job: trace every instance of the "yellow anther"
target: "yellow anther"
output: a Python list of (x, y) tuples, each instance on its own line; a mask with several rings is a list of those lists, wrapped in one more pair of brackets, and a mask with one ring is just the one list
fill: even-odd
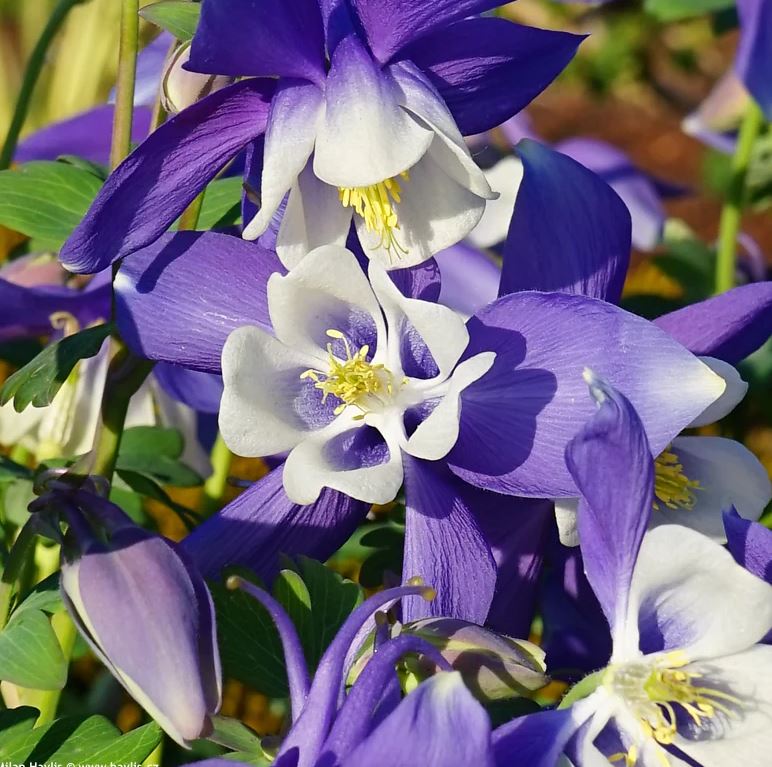
[(677, 509), (692, 510), (697, 502), (694, 490), (701, 490), (699, 481), (689, 479), (685, 474), (681, 462), (669, 446), (655, 461), (655, 486), (654, 490), (655, 500), (653, 506), (655, 510), (660, 510), (660, 503), (670, 509)]
[[(388, 251), (390, 258), (393, 254), (397, 259), (407, 254), (407, 250), (399, 243), (396, 233), (400, 229), (395, 205), (401, 202), (401, 187), (397, 177), (364, 187), (339, 187), (339, 199), (345, 208), (351, 207), (364, 220), (367, 230), (380, 236), (379, 246)], [(409, 175), (407, 170), (399, 175), (405, 180), (409, 180)]]
[(356, 351), (352, 351), (349, 341), (339, 330), (326, 330), (329, 337), (343, 342), (346, 358), (340, 360), (335, 354), (331, 344), (327, 344), (329, 367), (328, 372), (312, 369), (304, 371), (299, 377), (312, 380), (315, 387), (323, 392), (323, 403), (331, 394), (342, 402), (334, 411), (334, 415), (339, 415), (349, 406), (356, 406), (362, 413), (361, 418), (370, 410), (375, 401), (383, 402), (394, 393), (393, 376), (383, 364), (373, 364), (368, 361), (369, 346), (365, 345)]
[(71, 313), (64, 311), (58, 311), (51, 314), (49, 318), (52, 328), (58, 330), (62, 330), (65, 337), (76, 334), (80, 329), (80, 324), (77, 318)]

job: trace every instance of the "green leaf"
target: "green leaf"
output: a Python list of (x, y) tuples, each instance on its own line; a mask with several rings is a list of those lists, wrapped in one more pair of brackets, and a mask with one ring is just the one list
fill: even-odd
[(117, 474), (133, 491), (163, 504), (176, 513), (189, 528), (195, 526), (197, 519), (196, 513), (184, 506), (175, 502), (157, 483), (154, 479), (143, 474), (125, 469), (118, 469)]
[(25, 466), (16, 463), (6, 456), (0, 456), (0, 482), (11, 481), (18, 479), (31, 479), (32, 475), (32, 471)]
[(178, 430), (159, 427), (142, 426), (127, 430), (124, 434), (117, 462), (116, 468), (144, 475), (163, 485), (170, 485), (182, 487), (190, 487), (200, 485), (203, 481), (199, 474), (178, 460), (183, 451), (184, 439)]
[(45, 407), (51, 403), (79, 360), (95, 356), (99, 351), (104, 341), (110, 334), (113, 328), (112, 324), (108, 323), (83, 330), (48, 346), (29, 363), (8, 378), (0, 391), (0, 405), (4, 405), (13, 399), (15, 411), (22, 412), (30, 404), (36, 407)]
[(30, 610), (36, 610), (52, 614), (63, 610), (63, 605), (59, 589), (59, 573), (56, 572), (38, 584), (20, 604), (14, 609), (13, 616), (16, 619), (22, 612)]
[[(0, 735), (2, 738), (1, 743), (13, 737), (17, 737), (32, 730), (39, 716), (39, 711), (33, 707), (27, 706), (23, 706), (6, 710), (0, 712)], [(2, 746), (0, 746), (0, 755), (2, 755)]]
[(248, 727), (239, 720), (228, 717), (219, 715), (212, 717), (213, 733), (206, 739), (212, 742), (242, 753), (263, 754), (260, 738)]
[(644, 7), (646, 11), (660, 20), (667, 22), (685, 19), (704, 15), (734, 7), (736, 0), (645, 0)]
[(18, 763), (78, 764), (108, 764), (112, 761), (123, 763), (142, 762), (157, 747), (162, 735), (160, 728), (154, 723), (143, 726), (124, 735), (104, 717), (94, 716), (86, 719), (64, 718), (45, 726), (17, 733), (9, 738), (3, 738), (0, 744), (0, 760)]
[(0, 224), (41, 241), (51, 249), (58, 250), (79, 223), (102, 185), (101, 180), (86, 169), (68, 163), (39, 161), (27, 163), (17, 169), (0, 171)]
[(217, 179), (207, 187), (197, 225), (197, 230), (207, 230), (226, 227), (235, 225), (239, 222), (241, 213), (241, 201), (243, 186), (242, 177)]
[(183, 0), (162, 0), (140, 9), (140, 14), (146, 21), (150, 22), (171, 33), (180, 41), (188, 41), (192, 39), (196, 31), (200, 15), (200, 4)]
[(13, 617), (0, 634), (0, 679), (25, 687), (40, 690), (59, 690), (65, 686), (67, 678), (67, 665), (48, 617), (41, 610), (27, 610)]

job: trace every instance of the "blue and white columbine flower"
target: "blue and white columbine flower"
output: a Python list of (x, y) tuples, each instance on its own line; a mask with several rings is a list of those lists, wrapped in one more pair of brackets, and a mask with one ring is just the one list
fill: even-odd
[[(568, 708), (519, 720), (499, 730), (497, 748), (501, 764), (538, 730), (578, 767), (623, 763), (629, 767), (680, 767), (687, 764), (716, 767), (732, 764), (764, 767), (772, 746), (772, 647), (758, 644), (772, 627), (772, 587), (735, 563), (730, 553), (701, 534), (678, 525), (663, 526), (646, 533), (653, 500), (654, 468), (648, 443), (637, 414), (624, 397), (591, 374), (587, 378), (600, 409), (569, 446), (565, 458), (583, 496), (579, 508), (579, 527), (586, 573), (610, 626), (613, 648), (609, 665), (583, 684), (591, 693)], [(528, 762), (529, 767), (554, 764), (553, 760)]]

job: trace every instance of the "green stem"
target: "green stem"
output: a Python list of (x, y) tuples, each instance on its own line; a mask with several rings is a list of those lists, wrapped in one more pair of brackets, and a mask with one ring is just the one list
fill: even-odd
[(121, 20), (116, 98), (110, 157), (111, 168), (116, 168), (130, 153), (137, 56), (139, 41), (139, 0), (123, 0)]
[(219, 432), (211, 452), (211, 461), (213, 469), (213, 473), (206, 481), (204, 485), (202, 504), (202, 510), (206, 517), (220, 508), (227, 485), (233, 455), (223, 440), (222, 436)]
[(7, 169), (11, 164), (18, 142), (20, 134), (28, 113), (34, 89), (45, 63), (47, 51), (69, 12), (74, 7), (85, 0), (60, 0), (55, 7), (34, 48), (28, 62), (10, 126), (0, 154), (0, 170)]
[(735, 287), (737, 240), (739, 234), (742, 215), (746, 202), (746, 182), (754, 145), (764, 123), (763, 113), (755, 101), (751, 101), (740, 128), (737, 145), (732, 162), (732, 173), (726, 198), (721, 214), (719, 232), (715, 279), (715, 293), (721, 293)]
[(179, 219), (178, 230), (183, 231), (187, 230), (192, 231), (196, 229), (203, 203), (205, 190), (199, 194), (182, 214)]
[(21, 529), (11, 549), (0, 579), (0, 631), (6, 624), (9, 616), (11, 602), (17, 581), (34, 549), (36, 534), (33, 527), (34, 520), (30, 519)]

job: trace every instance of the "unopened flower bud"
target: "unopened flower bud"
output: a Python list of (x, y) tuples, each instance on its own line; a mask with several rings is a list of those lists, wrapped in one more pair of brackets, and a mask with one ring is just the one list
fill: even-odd
[[(488, 701), (528, 695), (548, 684), (549, 678), (545, 675), (544, 652), (537, 646), (527, 641), (495, 633), (480, 626), (462, 620), (447, 618), (428, 618), (404, 625), (402, 631), (422, 638), (437, 648), (454, 669), (460, 672), (468, 688), (479, 700)], [(420, 678), (435, 672), (434, 664), (423, 659), (416, 662), (409, 669)]]
[(62, 596), (76, 625), (96, 653), (122, 685), (174, 740), (184, 746), (211, 732), (211, 717), (219, 708), (221, 697), (221, 675), (212, 602), (204, 581), (173, 544), (136, 526), (120, 509), (104, 499), (81, 491), (72, 493), (62, 505), (70, 527), (65, 538), (61, 582)]
[(234, 78), (218, 75), (209, 75), (189, 71), (183, 68), (190, 58), (190, 48), (189, 44), (181, 47), (174, 53), (167, 64), (163, 75), (162, 86), (162, 105), (169, 114), (176, 114), (214, 92), (232, 83)]

